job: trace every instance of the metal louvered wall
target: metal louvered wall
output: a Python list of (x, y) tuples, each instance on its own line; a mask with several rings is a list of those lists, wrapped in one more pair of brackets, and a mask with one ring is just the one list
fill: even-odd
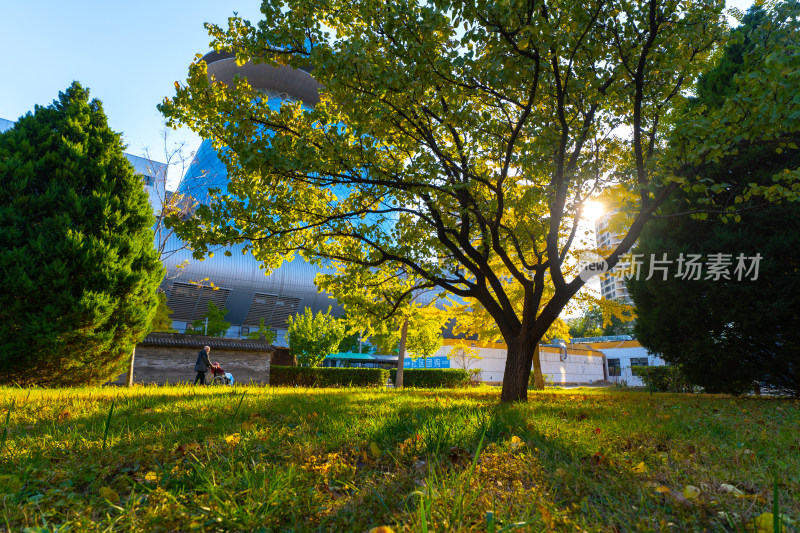
[(180, 320), (190, 322), (200, 319), (208, 310), (209, 301), (213, 302), (218, 309), (224, 309), (228, 300), (231, 290), (224, 288), (215, 288), (187, 283), (174, 282), (168, 298), (167, 306), (173, 311), (171, 318), (175, 320)]
[(253, 326), (259, 325), (260, 319), (264, 319), (265, 326), (279, 328), (285, 328), (287, 318), (297, 313), (302, 298), (283, 297), (279, 297), (275, 295), (255, 293), (252, 300), (249, 310), (243, 323), (244, 325)]

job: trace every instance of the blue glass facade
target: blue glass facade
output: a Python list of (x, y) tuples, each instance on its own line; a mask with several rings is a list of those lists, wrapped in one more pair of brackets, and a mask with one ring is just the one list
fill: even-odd
[[(313, 279), (320, 270), (299, 258), (284, 264), (266, 277), (258, 261), (250, 254), (243, 255), (241, 244), (229, 248), (231, 257), (224, 256), (225, 249), (217, 250), (213, 257), (200, 261), (192, 259), (190, 250), (184, 249), (164, 262), (168, 272), (164, 287), (168, 295), (168, 305), (173, 311), (174, 328), (181, 330), (186, 324), (198, 319), (206, 312), (210, 301), (220, 308), (229, 309), (225, 319), (233, 324), (228, 334), (232, 336), (244, 335), (255, 330), (263, 318), (265, 325), (278, 331), (278, 345), (282, 344), (287, 318), (308, 307), (315, 312), (332, 307), (336, 313), (340, 310), (338, 303), (325, 294), (318, 293)], [(246, 75), (252, 86), (260, 88), (273, 109), (278, 109), (285, 99), (306, 100), (315, 98), (318, 85), (307, 73), (282, 67), (248, 64), (242, 67), (236, 67), (234, 57), (213, 53), (206, 56), (210, 73), (223, 82), (229, 83), (235, 75)], [(209, 204), (209, 189), (218, 189), (226, 193), (229, 180), (227, 168), (220, 159), (210, 140), (203, 140), (177, 192), (191, 196), (198, 203)]]

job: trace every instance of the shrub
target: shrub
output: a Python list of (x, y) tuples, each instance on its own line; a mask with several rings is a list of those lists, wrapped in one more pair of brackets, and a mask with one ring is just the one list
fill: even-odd
[(270, 385), (279, 386), (331, 387), (336, 386), (356, 386), (365, 387), (386, 385), (389, 370), (373, 368), (341, 368), (272, 366), (270, 370)]
[[(554, 383), (551, 375), (543, 373), (542, 375), (545, 387), (553, 387)], [(532, 370), (529, 374), (528, 387), (530, 389), (535, 389), (535, 380), (534, 373)]]
[[(428, 388), (448, 388), (465, 387), (469, 386), (471, 382), (469, 372), (462, 369), (404, 369), (403, 378), (403, 383), (404, 387)], [(395, 383), (397, 370), (391, 368), (390, 373), (391, 381)]]
[(671, 366), (636, 366), (632, 367), (632, 374), (640, 378), (647, 388), (661, 392), (689, 392), (693, 389), (678, 365)]
[(304, 312), (295, 316), (290, 316), (287, 321), (287, 339), (291, 353), (297, 358), (299, 364), (308, 365), (312, 367), (319, 367), (327, 355), (335, 353), (346, 333), (344, 321), (336, 319), (330, 312), (330, 306), (325, 314), (320, 310), (315, 316), (310, 308), (306, 308)]

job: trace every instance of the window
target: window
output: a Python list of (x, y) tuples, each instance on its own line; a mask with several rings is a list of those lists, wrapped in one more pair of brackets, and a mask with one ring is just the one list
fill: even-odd
[(630, 362), (631, 366), (631, 367), (638, 366), (648, 366), (648, 359), (649, 358), (646, 357), (642, 358), (631, 358)]
[(621, 376), (620, 359), (607, 359), (608, 367), (609, 377), (616, 377)]
[(247, 336), (250, 332), (250, 328), (246, 326), (242, 326), (241, 329), (241, 336)]

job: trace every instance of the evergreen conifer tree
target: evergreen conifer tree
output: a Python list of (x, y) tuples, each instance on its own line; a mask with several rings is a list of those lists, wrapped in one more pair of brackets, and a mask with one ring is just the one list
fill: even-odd
[(58, 386), (102, 383), (122, 373), (136, 342), (146, 335), (157, 306), (156, 289), (164, 274), (153, 244), (153, 214), (141, 181), (124, 155), (120, 135), (110, 129), (100, 101), (89, 99), (89, 91), (75, 82), (48, 107), (37, 106), (0, 137), (0, 273), (6, 285), (0, 296), (0, 382), (28, 385)]
[[(795, 202), (761, 206), (757, 197), (745, 204), (753, 209), (742, 213), (737, 222), (724, 223), (716, 218), (693, 220), (685, 216), (668, 216), (649, 225), (643, 233), (636, 253), (659, 258), (666, 252), (673, 261), (681, 255), (700, 254), (704, 261), (716, 254), (722, 254), (731, 262), (728, 275), (717, 278), (704, 271), (699, 279), (680, 279), (673, 270), (668, 279), (629, 280), (628, 287), (637, 309), (636, 334), (644, 346), (674, 364), (680, 364), (687, 377), (710, 392), (743, 393), (763, 384), (800, 395), (800, 331), (797, 327), (800, 305), (800, 206)], [(734, 204), (744, 188), (755, 184), (766, 187), (774, 183), (773, 176), (787, 166), (800, 164), (800, 155), (795, 148), (786, 150), (768, 144), (746, 148), (704, 169), (704, 179), (717, 186), (718, 202)], [(720, 107), (723, 97), (735, 93), (734, 77), (742, 71), (745, 53), (758, 50), (757, 31), (774, 23), (772, 15), (759, 7), (753, 7), (744, 18), (742, 26), (736, 29), (717, 66), (700, 78), (695, 105), (704, 105), (710, 109)], [(665, 204), (662, 212), (668, 215), (683, 211), (695, 198), (687, 194)], [(754, 270), (740, 279), (736, 272), (740, 253), (749, 260), (744, 264)], [(757, 257), (757, 270), (750, 258)]]

